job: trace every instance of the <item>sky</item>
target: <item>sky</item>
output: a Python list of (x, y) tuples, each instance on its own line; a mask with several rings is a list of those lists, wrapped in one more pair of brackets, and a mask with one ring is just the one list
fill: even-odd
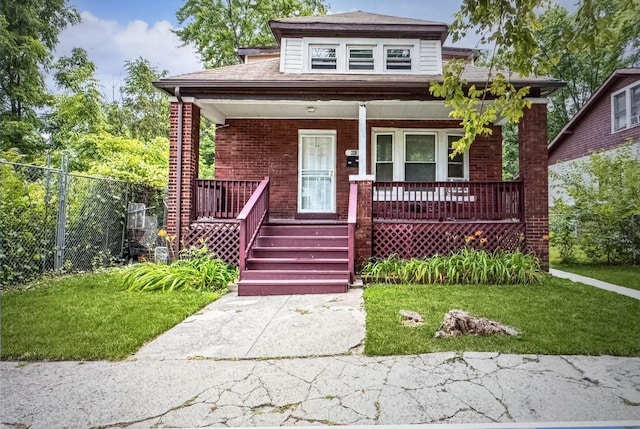
[[(82, 21), (79, 25), (69, 27), (60, 34), (59, 43), (55, 53), (56, 59), (65, 55), (69, 55), (74, 47), (84, 48), (97, 68), (97, 76), (101, 83), (103, 93), (108, 101), (118, 98), (118, 90), (125, 76), (124, 64), (126, 60), (134, 60), (140, 57), (147, 59), (160, 70), (166, 70), (172, 75), (198, 71), (203, 68), (194, 49), (189, 46), (182, 46), (182, 41), (170, 30), (177, 27), (176, 11), (184, 4), (184, 0), (70, 0), (69, 4), (75, 7), (81, 13)], [(462, 1), (458, 0), (396, 0), (392, 1), (366, 0), (329, 0), (329, 13), (339, 13), (360, 10), (375, 13), (429, 20), (449, 23)], [(465, 47), (470, 47), (474, 43), (468, 42)]]
[[(198, 71), (203, 68), (194, 49), (189, 46), (183, 46), (179, 39), (171, 30), (177, 27), (176, 11), (184, 4), (184, 0), (69, 0), (69, 4), (75, 7), (81, 13), (82, 21), (79, 25), (69, 27), (60, 34), (59, 43), (55, 53), (56, 58), (70, 54), (74, 47), (84, 48), (97, 68), (97, 76), (100, 81), (105, 98), (110, 101), (118, 97), (118, 90), (125, 76), (124, 65), (126, 60), (134, 60), (140, 57), (144, 58), (160, 70), (167, 70), (170, 76), (185, 73)], [(340, 13), (360, 10), (375, 13), (450, 23), (454, 14), (460, 6), (462, 0), (328, 0), (329, 13)], [(474, 47), (474, 40), (470, 38), (454, 46)]]

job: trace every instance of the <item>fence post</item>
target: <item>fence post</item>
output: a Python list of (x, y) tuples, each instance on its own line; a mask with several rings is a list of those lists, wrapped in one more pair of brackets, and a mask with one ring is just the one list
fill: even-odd
[(61, 162), (61, 170), (59, 178), (59, 185), (58, 208), (56, 234), (56, 255), (53, 268), (57, 270), (63, 268), (64, 264), (65, 249), (66, 245), (65, 239), (66, 231), (66, 214), (67, 204), (68, 182), (68, 158), (63, 154)]

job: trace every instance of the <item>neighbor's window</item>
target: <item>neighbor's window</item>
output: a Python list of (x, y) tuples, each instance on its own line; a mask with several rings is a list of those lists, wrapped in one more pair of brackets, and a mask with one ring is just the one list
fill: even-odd
[(448, 149), (447, 158), (448, 162), (447, 171), (447, 177), (450, 179), (465, 179), (464, 168), (464, 154), (459, 153), (452, 157), (451, 156), (453, 153), (453, 143), (461, 138), (461, 136), (449, 135), (448, 138)]
[(389, 134), (378, 134), (376, 137), (376, 159), (375, 172), (376, 180), (381, 181), (393, 181), (393, 135)]
[(374, 52), (373, 48), (367, 47), (363, 48), (359, 47), (349, 47), (348, 51), (349, 55), (348, 61), (349, 69), (350, 70), (360, 71), (361, 70), (369, 71), (374, 70)]
[(640, 82), (637, 82), (617, 92), (612, 95), (612, 131), (614, 132), (626, 129), (631, 127), (640, 126)]
[(405, 134), (405, 170), (404, 181), (422, 182), (435, 181), (436, 177), (436, 139), (435, 135), (425, 134)]
[(385, 48), (386, 64), (386, 70), (412, 70), (411, 49), (407, 47), (395, 47), (393, 48)]
[(334, 46), (311, 46), (311, 69), (318, 70), (337, 70), (337, 61), (336, 52), (337, 48)]

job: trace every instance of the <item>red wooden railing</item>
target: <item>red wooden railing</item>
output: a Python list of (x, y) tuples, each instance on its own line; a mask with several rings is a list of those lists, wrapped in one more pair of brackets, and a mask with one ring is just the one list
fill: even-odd
[(241, 180), (219, 179), (196, 179), (194, 185), (195, 211), (194, 215), (196, 219), (201, 220), (209, 218), (218, 219), (232, 219), (236, 218), (261, 182), (260, 180)]
[(373, 192), (373, 217), (379, 219), (459, 220), (523, 220), (522, 191), (522, 182), (455, 182), (375, 182)]
[(357, 183), (351, 183), (350, 186), (349, 201), (347, 226), (348, 224), (348, 266), (351, 284), (354, 280), (355, 274), (355, 233), (357, 217), (357, 207), (358, 185)]
[(249, 200), (237, 217), (239, 221), (240, 233), (239, 270), (241, 279), (246, 266), (246, 260), (257, 236), (260, 228), (264, 221), (268, 219), (269, 207), (269, 177), (265, 177), (251, 196)]

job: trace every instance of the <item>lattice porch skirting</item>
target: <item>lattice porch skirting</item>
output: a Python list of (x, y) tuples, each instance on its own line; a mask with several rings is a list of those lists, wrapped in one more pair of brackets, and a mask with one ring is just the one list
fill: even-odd
[(446, 255), (465, 246), (492, 251), (499, 249), (510, 251), (523, 248), (525, 227), (524, 222), (418, 222), (387, 221), (373, 220), (373, 257), (384, 258), (394, 254), (404, 259), (415, 257), (429, 257), (437, 254)]
[(201, 247), (204, 242), (208, 249), (218, 257), (231, 265), (238, 266), (239, 262), (239, 249), (240, 229), (239, 222), (229, 221), (223, 222), (192, 223), (188, 228), (183, 229), (181, 248), (188, 248), (192, 246)]

